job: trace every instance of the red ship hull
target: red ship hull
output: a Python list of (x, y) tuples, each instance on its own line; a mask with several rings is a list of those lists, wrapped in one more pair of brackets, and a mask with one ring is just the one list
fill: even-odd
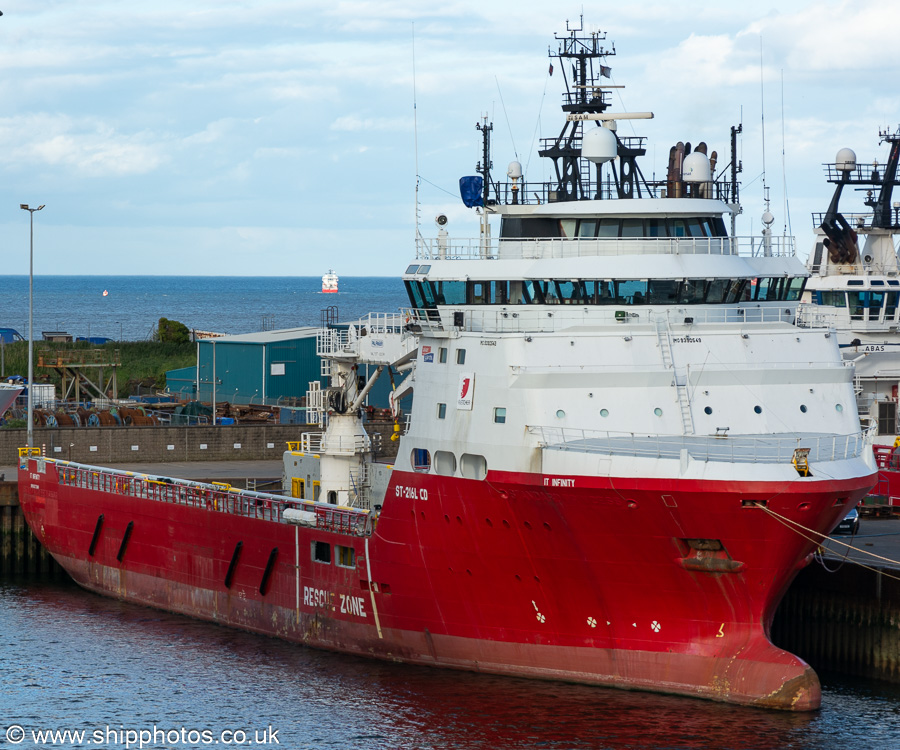
[(814, 534), (798, 535), (791, 522), (826, 534), (874, 482), (874, 475), (843, 481), (803, 481), (790, 484), (588, 478), (547, 487), (541, 476), (493, 473), (484, 482), (395, 471), (382, 514), (362, 535), (361, 526), (321, 523), (321, 509), (314, 528), (285, 523), (280, 513), (292, 502), (248, 503), (229, 493), (180, 493), (105, 476), (81, 468), (78, 482), (68, 465), (30, 458), (19, 472), (20, 499), (27, 521), (50, 552), (80, 585), (95, 592), (326, 649), (413, 663), (666, 692), (789, 710), (812, 710), (820, 704), (819, 680), (807, 663), (769, 643), (769, 627), (781, 596), (816, 547)]

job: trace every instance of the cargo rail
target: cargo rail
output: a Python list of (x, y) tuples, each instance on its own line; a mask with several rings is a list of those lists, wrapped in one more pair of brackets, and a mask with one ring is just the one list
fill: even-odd
[(369, 536), (374, 532), (375, 518), (368, 510), (334, 505), (319, 501), (290, 498), (263, 492), (235, 488), (225, 483), (205, 483), (88, 465), (45, 457), (38, 448), (20, 448), (19, 453), (19, 469), (28, 469), (28, 461), (35, 461), (38, 473), (46, 473), (48, 465), (55, 467), (60, 485), (161, 502), (183, 505), (215, 512), (292, 525), (298, 522), (285, 517), (285, 510), (300, 511), (299, 517), (311, 519), (309, 525), (320, 530), (361, 537)]

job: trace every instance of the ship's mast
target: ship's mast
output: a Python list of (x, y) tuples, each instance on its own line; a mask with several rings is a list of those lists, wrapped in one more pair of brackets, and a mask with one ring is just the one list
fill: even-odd
[[(884, 168), (879, 191), (877, 198), (873, 202), (865, 201), (874, 208), (872, 223), (873, 227), (877, 228), (897, 230), (898, 226), (896, 211), (892, 210), (891, 196), (894, 186), (900, 184), (897, 179), (898, 163), (900, 159), (900, 129), (898, 132), (893, 134), (886, 131), (879, 131), (880, 143), (890, 142), (890, 150), (888, 160)], [(876, 168), (873, 175), (873, 182), (877, 182), (878, 176)]]
[[(607, 34), (600, 32), (591, 32), (587, 35), (579, 35), (583, 30), (583, 18), (578, 28), (570, 28), (567, 21), (567, 35), (554, 37), (558, 42), (558, 50), (549, 50), (549, 58), (558, 60), (566, 86), (562, 107), (567, 116), (562, 130), (556, 139), (545, 139), (538, 155), (553, 160), (556, 174), (556, 201), (565, 201), (601, 198), (601, 165), (597, 164), (596, 183), (592, 183), (589, 163), (581, 157), (582, 129), (599, 125), (600, 121), (606, 121), (609, 130), (614, 131), (616, 119), (644, 119), (652, 117), (652, 113), (634, 113), (610, 116), (604, 114), (610, 105), (608, 100), (609, 90), (617, 86), (600, 82), (602, 78), (611, 78), (611, 69), (606, 63), (609, 57), (616, 55), (614, 47), (608, 49), (603, 45)], [(635, 160), (646, 153), (642, 138), (621, 139), (616, 134), (618, 163), (610, 162), (618, 198), (641, 197), (641, 184), (647, 186)]]
[(482, 145), (483, 149), (482, 158), (476, 165), (476, 170), (482, 177), (483, 182), (482, 189), (482, 197), (480, 239), (481, 257), (487, 257), (490, 253), (490, 226), (488, 218), (488, 208), (490, 204), (491, 174), (492, 163), (490, 155), (490, 136), (493, 129), (493, 123), (488, 123), (486, 113), (483, 117), (484, 124), (477, 123), (476, 128), (482, 133)]

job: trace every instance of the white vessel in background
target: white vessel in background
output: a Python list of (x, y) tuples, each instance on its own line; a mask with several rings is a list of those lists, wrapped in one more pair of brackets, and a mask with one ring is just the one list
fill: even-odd
[[(837, 186), (827, 213), (813, 215), (817, 241), (807, 263), (810, 274), (799, 310), (799, 324), (812, 327), (829, 327), (835, 330), (844, 359), (855, 363), (858, 406), (861, 417), (870, 417), (877, 422), (878, 443), (891, 442), (898, 433), (897, 405), (900, 382), (900, 272), (895, 237), (900, 231), (900, 202), (892, 200), (893, 188), (899, 184), (897, 174), (900, 161), (900, 133), (879, 132), (880, 142), (889, 144), (890, 150), (886, 162), (858, 163), (855, 152), (848, 148), (840, 149), (834, 163), (824, 164), (828, 181)], [(841, 214), (838, 206), (846, 185), (863, 194), (864, 213)]]
[(338, 283), (339, 279), (338, 275), (333, 272), (333, 270), (329, 270), (322, 278), (322, 293), (338, 293)]

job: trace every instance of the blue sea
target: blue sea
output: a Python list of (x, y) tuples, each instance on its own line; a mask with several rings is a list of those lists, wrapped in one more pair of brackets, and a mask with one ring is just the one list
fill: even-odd
[[(179, 321), (192, 329), (233, 334), (320, 324), (323, 308), (336, 305), (338, 320), (350, 320), (371, 312), (392, 312), (409, 303), (400, 277), (340, 277), (338, 294), (322, 294), (320, 277), (182, 277), (160, 276), (36, 276), (33, 281), (34, 309), (34, 337), (38, 341), (44, 331), (64, 331), (76, 337), (105, 337), (117, 340), (148, 340), (161, 317)], [(14, 328), (27, 339), (28, 323), (28, 276), (0, 276), (4, 301), (0, 327)]]

